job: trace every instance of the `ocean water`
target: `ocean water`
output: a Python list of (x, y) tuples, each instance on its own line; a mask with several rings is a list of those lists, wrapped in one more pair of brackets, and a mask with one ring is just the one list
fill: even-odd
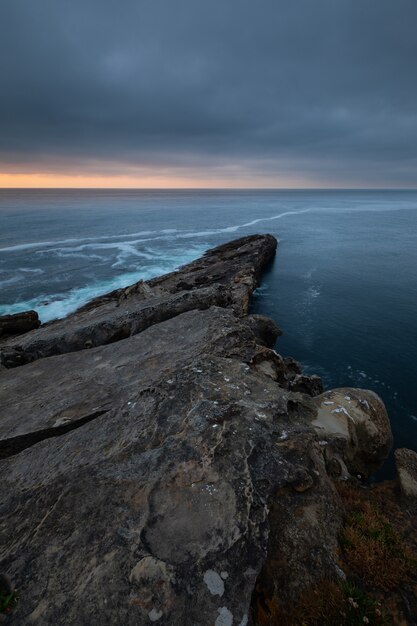
[[(0, 190), (0, 315), (35, 308), (43, 321), (64, 316), (95, 296), (121, 286), (167, 272), (199, 256), (210, 247), (247, 234), (270, 232), (279, 239), (277, 258), (254, 296), (253, 311), (272, 316), (284, 332), (276, 347), (281, 354), (293, 356), (302, 362), (306, 371), (321, 375), (327, 388), (339, 386), (356, 386), (373, 389), (384, 399), (391, 418), (396, 445), (417, 449), (417, 191), (240, 191)], [(386, 477), (392, 473), (392, 461), (384, 470)]]

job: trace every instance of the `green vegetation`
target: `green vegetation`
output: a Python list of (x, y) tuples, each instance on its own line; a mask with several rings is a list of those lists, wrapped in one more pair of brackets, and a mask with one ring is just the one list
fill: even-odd
[(16, 605), (18, 597), (16, 591), (9, 592), (3, 591), (5, 590), (0, 590), (0, 613), (10, 613)]

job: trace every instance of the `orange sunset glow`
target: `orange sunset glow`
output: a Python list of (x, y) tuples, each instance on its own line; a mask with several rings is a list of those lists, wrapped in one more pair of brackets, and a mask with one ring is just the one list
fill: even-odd
[(188, 172), (168, 171), (159, 172), (146, 170), (137, 174), (132, 173), (125, 175), (118, 174), (76, 173), (62, 173), (37, 171), (31, 172), (0, 172), (0, 188), (104, 188), (147, 189), (161, 188), (166, 189), (197, 188), (257, 188), (262, 187), (285, 188), (296, 188), (320, 186), (317, 182), (283, 176), (265, 177), (260, 180), (259, 176), (239, 170), (209, 173), (205, 176), (199, 171), (188, 170)]

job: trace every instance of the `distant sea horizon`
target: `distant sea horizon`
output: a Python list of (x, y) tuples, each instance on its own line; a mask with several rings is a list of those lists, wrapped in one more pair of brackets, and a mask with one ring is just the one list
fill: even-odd
[(4, 187), (0, 186), (0, 191), (26, 191), (30, 192), (37, 191), (45, 192), (52, 191), (94, 191), (98, 192), (117, 191), (127, 191), (140, 192), (144, 191), (159, 192), (176, 192), (186, 191), (193, 192), (195, 191), (220, 192), (224, 191), (239, 192), (298, 192), (382, 192), (386, 191), (393, 192), (399, 191), (412, 192), (417, 191), (417, 187), (316, 187), (70, 187)]
[[(228, 189), (36, 188), (1, 188), (0, 196), (0, 315), (31, 309), (37, 309), (43, 322), (65, 316), (95, 296), (120, 287), (167, 272), (200, 256), (209, 248), (245, 235), (270, 232), (279, 239), (277, 258), (254, 295), (252, 311), (271, 316), (285, 333), (277, 342), (277, 351), (300, 360), (307, 372), (321, 375), (326, 387), (357, 386), (373, 389), (382, 397), (390, 414), (396, 445), (417, 449), (417, 330), (415, 321), (417, 317), (417, 189)], [(384, 468), (383, 477), (392, 476), (392, 461)]]

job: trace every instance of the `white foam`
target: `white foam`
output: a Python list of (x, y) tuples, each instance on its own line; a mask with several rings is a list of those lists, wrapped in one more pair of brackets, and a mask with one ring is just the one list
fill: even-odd
[[(105, 261), (107, 260), (105, 256), (98, 255), (93, 253), (92, 254), (88, 254), (80, 252), (73, 252), (69, 251), (69, 252), (64, 249), (60, 250), (57, 249), (53, 251), (54, 255), (60, 258), (68, 259), (69, 258), (80, 258), (88, 260), (96, 260)], [(42, 254), (45, 252), (44, 250)]]
[(311, 286), (308, 290), (308, 298), (311, 299), (315, 299), (320, 296), (321, 293), (320, 288), (319, 286)]
[(23, 276), (14, 276), (0, 281), (0, 288), (6, 287), (6, 286), (14, 284), (23, 280)]
[(116, 289), (125, 287), (140, 280), (147, 280), (171, 271), (201, 256), (205, 248), (194, 246), (181, 255), (171, 259), (165, 254), (161, 254), (159, 258), (155, 259), (155, 263), (146, 269), (142, 268), (132, 272), (127, 272), (107, 280), (99, 281), (90, 285), (73, 289), (68, 292), (49, 295), (43, 294), (34, 298), (8, 305), (0, 305), (0, 315), (20, 312), (33, 309), (37, 311), (42, 322), (62, 318), (76, 310), (94, 298)]
[(39, 268), (26, 268), (22, 267), (24, 268), (19, 268), (19, 270), (18, 271), (26, 273), (41, 274), (45, 273), (43, 272), (45, 271)]

